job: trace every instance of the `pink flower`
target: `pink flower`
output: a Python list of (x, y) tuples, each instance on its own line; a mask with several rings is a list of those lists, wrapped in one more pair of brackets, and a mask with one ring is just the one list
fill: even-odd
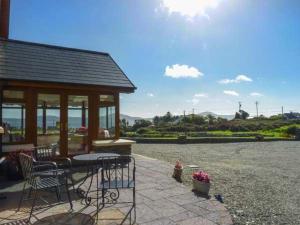
[(194, 173), (193, 174), (193, 179), (203, 182), (208, 183), (210, 183), (210, 178), (208, 174), (203, 171), (199, 171)]
[(182, 169), (183, 167), (182, 163), (178, 160), (177, 159), (175, 166), (176, 169)]

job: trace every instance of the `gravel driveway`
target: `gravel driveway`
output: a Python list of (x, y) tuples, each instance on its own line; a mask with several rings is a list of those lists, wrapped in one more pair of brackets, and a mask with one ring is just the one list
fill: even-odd
[[(233, 217), (235, 224), (274, 224), (279, 225), (283, 224), (292, 225), (300, 225), (300, 142), (290, 142), (267, 142), (245, 143), (215, 144), (189, 144), (185, 145), (175, 144), (136, 144), (133, 148), (134, 153), (164, 160), (174, 163), (177, 159), (181, 160), (184, 164), (197, 164), (211, 175), (213, 182), (210, 195), (221, 194), (228, 209)], [(184, 179), (185, 184), (190, 185), (190, 174), (186, 173)]]

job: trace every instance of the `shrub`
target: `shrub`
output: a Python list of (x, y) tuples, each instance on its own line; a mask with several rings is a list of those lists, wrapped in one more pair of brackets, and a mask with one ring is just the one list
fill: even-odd
[(256, 141), (263, 141), (264, 140), (264, 136), (262, 135), (256, 135), (255, 138)]
[(297, 126), (291, 126), (287, 128), (286, 133), (290, 136), (296, 136), (296, 135), (300, 130)]

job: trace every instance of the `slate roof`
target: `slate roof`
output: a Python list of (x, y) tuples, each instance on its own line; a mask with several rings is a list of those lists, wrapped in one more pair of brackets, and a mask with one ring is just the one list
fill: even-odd
[(134, 90), (135, 86), (128, 78), (108, 53), (61, 47), (13, 40), (6, 40), (0, 39), (0, 79), (10, 80), (37, 81), (63, 83), (74, 84), (95, 85), (125, 88), (128, 88)]

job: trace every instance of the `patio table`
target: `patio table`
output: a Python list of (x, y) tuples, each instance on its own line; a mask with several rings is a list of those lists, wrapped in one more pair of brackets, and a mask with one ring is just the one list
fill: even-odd
[[(91, 193), (97, 191), (92, 189), (93, 179), (94, 181), (94, 175), (97, 174), (101, 167), (102, 166), (97, 163), (99, 158), (109, 158), (109, 160), (120, 157), (120, 155), (115, 153), (94, 153), (90, 154), (86, 154), (78, 155), (73, 157), (74, 160), (79, 161), (83, 164), (85, 164), (87, 170), (86, 175), (83, 180), (78, 186), (76, 189), (77, 194), (85, 201), (86, 205), (90, 205), (93, 198), (91, 194)], [(84, 190), (81, 188), (86, 182), (88, 186), (87, 190)], [(87, 181), (89, 177), (90, 177), (90, 181)], [(103, 168), (101, 169), (105, 169), (107, 168)]]

